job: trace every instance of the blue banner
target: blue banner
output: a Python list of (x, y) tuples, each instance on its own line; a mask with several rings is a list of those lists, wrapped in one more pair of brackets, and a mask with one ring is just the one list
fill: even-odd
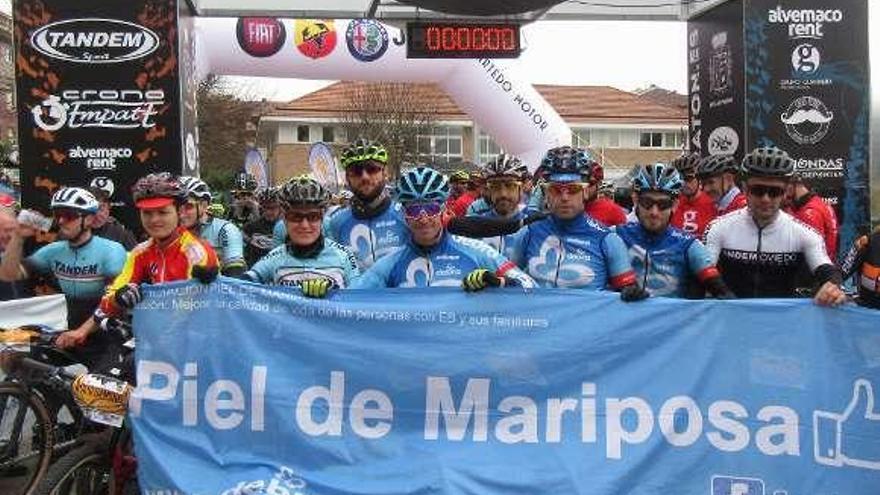
[(343, 291), (326, 300), (309, 300), (288, 288), (259, 286), (223, 278), (210, 286), (179, 283), (150, 287), (135, 314), (139, 387), (131, 405), (140, 478), (145, 494), (320, 494), (621, 494), (798, 495), (867, 494), (880, 487), (880, 406), (874, 402), (874, 386), (880, 386), (880, 312), (855, 307), (819, 308), (807, 300), (690, 301), (657, 298), (627, 305), (612, 293), (548, 290), (525, 293), (512, 288), (469, 295), (455, 289)]

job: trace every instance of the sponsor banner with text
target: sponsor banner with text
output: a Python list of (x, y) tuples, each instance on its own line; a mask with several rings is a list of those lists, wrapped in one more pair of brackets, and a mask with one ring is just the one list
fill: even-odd
[(880, 412), (874, 398), (880, 384), (880, 313), (853, 306), (827, 310), (805, 300), (690, 301), (656, 298), (636, 304), (622, 303), (617, 294), (554, 290), (529, 294), (503, 289), (470, 296), (457, 289), (343, 291), (326, 300), (306, 299), (293, 288), (260, 286), (223, 277), (209, 286), (189, 282), (148, 287), (134, 317), (139, 387), (131, 403), (141, 489), (150, 494), (180, 493), (195, 494), (503, 493), (688, 494), (730, 495), (866, 493), (880, 484)]
[(841, 246), (849, 247), (857, 230), (869, 224), (869, 184), (868, 180), (869, 126), (868, 19), (868, 0), (843, 0), (832, 2), (820, 0), (799, 0), (783, 2), (776, 0), (746, 0), (745, 28), (748, 143), (750, 147), (773, 145), (788, 151), (796, 161), (797, 170), (820, 195), (836, 209), (841, 225)]
[[(181, 172), (181, 153), (178, 70), (178, 9), (176, 0), (137, 0), (122, 2), (94, 0), (18, 0), (14, 5), (16, 58), (16, 79), (23, 204), (46, 211), (52, 192), (62, 185), (97, 186), (110, 192), (113, 205), (130, 205), (130, 186), (144, 174), (157, 171)], [(132, 208), (118, 208), (113, 213), (129, 225), (140, 226)]]

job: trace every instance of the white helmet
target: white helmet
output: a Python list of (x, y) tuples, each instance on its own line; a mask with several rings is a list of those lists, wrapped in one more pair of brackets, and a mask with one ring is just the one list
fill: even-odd
[(77, 187), (63, 187), (54, 194), (51, 200), (50, 209), (62, 208), (66, 208), (83, 212), (89, 214), (93, 214), (97, 212), (100, 207), (99, 203), (93, 194), (85, 189)]
[(212, 195), (209, 186), (202, 180), (196, 177), (188, 176), (180, 176), (179, 180), (186, 190), (188, 197), (193, 197), (199, 200), (203, 200), (212, 201)]

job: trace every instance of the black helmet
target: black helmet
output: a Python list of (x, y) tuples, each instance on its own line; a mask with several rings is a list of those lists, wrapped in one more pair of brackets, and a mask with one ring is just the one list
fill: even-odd
[(697, 176), (701, 179), (715, 176), (725, 172), (735, 173), (739, 170), (733, 155), (727, 154), (720, 154), (718, 155), (711, 155), (700, 159), (697, 169)]
[(696, 153), (684, 153), (671, 161), (670, 164), (682, 175), (686, 175), (690, 173), (695, 173), (700, 161), (700, 155)]
[(794, 174), (794, 160), (789, 156), (787, 152), (775, 147), (761, 147), (753, 150), (745, 156), (742, 162), (742, 172), (749, 176), (773, 177), (784, 178), (791, 178)]
[(255, 192), (258, 186), (257, 182), (254, 176), (246, 172), (240, 172), (236, 177), (233, 191), (234, 190), (236, 191), (247, 192)]
[(173, 203), (178, 204), (182, 203), (186, 200), (187, 194), (186, 188), (173, 176), (168, 172), (150, 174), (143, 177), (136, 182), (132, 188), (132, 196), (135, 203), (138, 208), (152, 208), (160, 206), (164, 203), (163, 199), (170, 199)]
[(355, 163), (358, 163), (370, 160), (383, 164), (387, 164), (388, 160), (388, 153), (385, 147), (381, 144), (377, 142), (372, 142), (363, 138), (358, 138), (354, 143), (342, 151), (340, 162), (344, 169)]
[(290, 180), (282, 186), (278, 194), (280, 200), (286, 209), (297, 206), (308, 206), (327, 207), (331, 198), (330, 194), (320, 183), (306, 175), (290, 179)]
[(527, 178), (529, 173), (527, 168), (520, 159), (512, 155), (502, 153), (486, 163), (482, 170), (486, 179), (501, 177), (512, 177), (521, 180)]
[(256, 194), (256, 201), (260, 204), (271, 203), (279, 201), (279, 192), (278, 188), (274, 187), (269, 187), (264, 189), (258, 190)]
[(568, 146), (561, 146), (548, 150), (543, 159), (541, 165), (546, 171), (548, 175), (564, 174), (567, 175), (578, 175), (585, 180), (590, 180), (593, 176), (593, 169), (596, 165), (595, 161), (589, 153), (585, 150)]

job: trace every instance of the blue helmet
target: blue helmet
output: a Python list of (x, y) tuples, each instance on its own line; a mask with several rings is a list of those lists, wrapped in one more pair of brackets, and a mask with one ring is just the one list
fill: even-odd
[(592, 176), (596, 162), (589, 153), (585, 150), (568, 146), (563, 146), (549, 149), (543, 159), (540, 166), (545, 172), (550, 180), (568, 181), (589, 180)]
[(661, 163), (641, 166), (633, 181), (633, 190), (639, 193), (641, 192), (654, 191), (666, 193), (674, 197), (678, 195), (683, 187), (683, 183), (679, 173), (674, 166)]
[(416, 168), (408, 171), (399, 178), (397, 188), (398, 196), (398, 200), (403, 203), (417, 201), (432, 201), (443, 202), (448, 198), (450, 190), (448, 180), (444, 175), (430, 167), (424, 166), (420, 166)]

